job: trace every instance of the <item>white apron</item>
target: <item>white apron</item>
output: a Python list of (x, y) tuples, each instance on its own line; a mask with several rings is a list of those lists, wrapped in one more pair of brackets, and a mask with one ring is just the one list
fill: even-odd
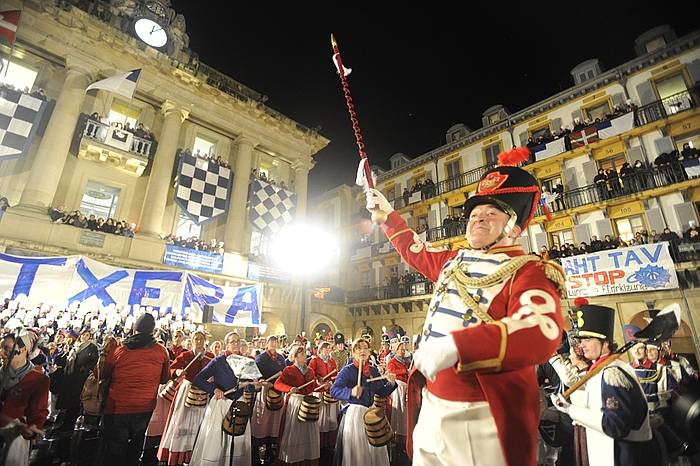
[(342, 466), (389, 466), (389, 459), (387, 447), (375, 447), (369, 444), (368, 438), (364, 426), (364, 415), (368, 408), (364, 406), (350, 403), (344, 415), (342, 437), (343, 459)]
[(323, 399), (323, 392), (315, 392), (314, 395), (320, 398), (321, 402), (319, 414), (319, 431), (323, 433), (335, 431), (338, 427), (338, 421), (339, 403), (326, 403)]
[(300, 462), (306, 460), (320, 459), (320, 442), (319, 425), (318, 421), (314, 422), (305, 422), (298, 420), (297, 416), (301, 407), (304, 395), (298, 394), (288, 394), (284, 430), (279, 446), (278, 462), (279, 461), (289, 464)]
[[(153, 437), (162, 436), (169, 413), (171, 402), (159, 396), (156, 397), (156, 406), (149, 422), (146, 433), (146, 437)], [(166, 386), (164, 385), (159, 385), (158, 394)]]
[(393, 432), (397, 435), (406, 436), (407, 434), (406, 394), (407, 384), (399, 380), (396, 380), (397, 388), (391, 393), (391, 412), (390, 421)]
[(265, 405), (265, 399), (268, 388), (263, 387), (262, 391), (257, 394), (251, 420), (251, 433), (253, 437), (260, 439), (268, 437), (278, 437), (280, 425), (282, 418), (283, 409), (272, 411), (268, 410)]
[(0, 430), (0, 436), (3, 437), (5, 445), (4, 449), (0, 451), (0, 464), (16, 466), (28, 466), (31, 447), (31, 442), (20, 435), (19, 430), (14, 424), (10, 424)]
[(189, 462), (189, 458), (186, 458), (193, 449), (199, 428), (205, 415), (206, 407), (189, 407), (185, 406), (185, 402), (189, 388), (192, 384), (184, 378), (177, 391), (177, 393), (173, 401), (172, 414), (168, 421), (162, 438), (160, 444), (158, 457), (160, 461), (166, 461), (170, 464), (179, 464)]
[(234, 447), (233, 461), (234, 465), (242, 465), (247, 466), (251, 464), (251, 437), (249, 425), (247, 425), (244, 435), (235, 437), (225, 433), (222, 428), (223, 421), (230, 408), (232, 401), (227, 399), (217, 400), (212, 398), (208, 405), (198, 434), (195, 443), (190, 464), (200, 466), (228, 466), (230, 462), (231, 439), (233, 439)]

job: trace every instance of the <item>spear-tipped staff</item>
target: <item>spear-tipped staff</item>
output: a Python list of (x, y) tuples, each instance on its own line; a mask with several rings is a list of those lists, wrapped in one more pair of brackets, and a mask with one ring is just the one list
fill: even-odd
[[(338, 74), (340, 78), (343, 92), (346, 102), (356, 141), (364, 175), (367, 190), (375, 187), (373, 178), (368, 158), (365, 151), (365, 147), (361, 131), (355, 110), (347, 78), (352, 70), (344, 67), (342, 61), (338, 45), (333, 34), (331, 34), (331, 43), (333, 51), (333, 61), (336, 66)], [(380, 224), (386, 222), (387, 214), (376, 207), (372, 210), (372, 221), (376, 224)]]

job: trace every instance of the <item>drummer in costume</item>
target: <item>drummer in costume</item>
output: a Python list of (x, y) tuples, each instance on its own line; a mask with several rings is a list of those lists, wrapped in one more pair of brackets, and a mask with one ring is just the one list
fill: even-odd
[[(316, 381), (315, 373), (306, 363), (306, 355), (304, 344), (292, 346), (290, 356), (293, 360), (293, 364), (285, 368), (280, 376), (275, 382), (274, 386), (275, 390), (288, 394), (286, 399), (284, 420), (280, 430), (279, 454), (277, 460), (277, 465), (318, 466), (320, 455), (319, 426), (318, 419), (305, 421), (300, 420), (300, 411), (302, 407), (302, 402), (306, 403), (304, 395), (311, 395), (317, 389), (325, 390), (330, 387), (330, 383), (319, 385)], [(316, 410), (318, 410), (318, 404), (314, 404)], [(312, 396), (312, 400), (318, 399)]]
[(565, 291), (563, 271), (560, 266), (533, 255), (526, 255), (516, 239), (528, 227), (538, 205), (540, 190), (536, 178), (516, 166), (529, 158), (529, 149), (519, 148), (499, 155), (500, 166), (488, 170), (479, 182), (477, 192), (465, 203), (464, 212), (468, 219), (466, 238), (469, 248), (445, 251), (434, 249), (420, 239), (379, 191), (370, 188), (367, 193), (367, 209), (377, 208), (389, 214), (382, 230), (407, 264), (436, 284), (429, 306), (419, 348), (414, 355), (415, 370), (408, 378), (408, 427), (407, 450), (415, 465), (535, 465), (540, 404), (535, 365), (546, 361), (557, 348), (561, 334), (560, 298)]
[[(342, 368), (330, 390), (331, 396), (346, 403), (339, 426), (333, 465), (338, 466), (353, 466), (357, 465), (378, 466), (389, 466), (389, 460), (387, 447), (375, 447), (370, 445), (364, 429), (364, 415), (373, 404), (374, 396), (385, 397), (389, 396), (396, 388), (395, 374), (388, 373), (385, 379), (368, 382), (368, 379), (379, 377), (379, 372), (377, 368), (368, 364), (370, 353), (370, 346), (367, 340), (360, 338), (353, 342), (352, 349), (353, 358), (349, 364)], [(361, 363), (362, 367), (360, 379), (360, 384), (357, 383)]]
[[(653, 444), (646, 399), (632, 368), (627, 363), (616, 359), (585, 383), (585, 391), (573, 392), (570, 404), (563, 396), (553, 397), (554, 404), (559, 410), (568, 414), (575, 424), (585, 427), (585, 444), (578, 434), (575, 440), (577, 466), (649, 466), (661, 464)], [(615, 348), (613, 340), (615, 311), (608, 307), (584, 304), (578, 309), (578, 334), (585, 358), (593, 362), (591, 370), (604, 362)]]
[[(333, 448), (335, 444), (337, 433), (337, 428), (338, 406), (337, 400), (332, 399), (325, 390), (321, 392), (317, 392), (323, 401), (320, 408), (319, 431), (320, 429), (320, 442), (321, 448)], [(321, 385), (326, 381), (332, 381), (337, 375), (337, 368), (335, 360), (330, 356), (331, 346), (329, 341), (324, 341), (319, 344), (317, 355), (313, 357), (309, 363), (309, 368), (313, 370), (317, 380)]]
[[(282, 414), (282, 409), (272, 410), (267, 408), (265, 402), (269, 392), (273, 387), (273, 381), (262, 381), (262, 390), (256, 398), (251, 419), (251, 431), (253, 439), (254, 450), (253, 457), (260, 455), (260, 446), (266, 445), (265, 451), (268, 458), (272, 458), (273, 446), (277, 443)], [(267, 338), (266, 350), (256, 357), (256, 363), (262, 375), (262, 379), (267, 379), (282, 371), (286, 366), (284, 354), (279, 351), (279, 338), (273, 335)]]
[[(226, 466), (230, 464), (232, 446), (234, 464), (251, 465), (251, 444), (250, 429), (246, 427), (244, 435), (233, 437), (222, 430), (223, 422), (233, 403), (240, 398), (243, 392), (242, 381), (258, 381), (262, 377), (254, 361), (239, 354), (240, 336), (234, 332), (230, 332), (224, 337), (225, 353), (211, 360), (194, 378), (192, 384), (213, 396), (207, 407), (194, 447), (190, 464), (201, 466)], [(254, 382), (250, 387), (260, 387), (260, 382)]]
[(343, 368), (347, 364), (350, 353), (347, 349), (345, 343), (345, 336), (339, 332), (334, 335), (334, 340), (335, 348), (331, 353), (331, 357), (335, 360), (337, 368)]
[(411, 364), (411, 360), (407, 355), (406, 348), (404, 343), (398, 343), (395, 349), (395, 353), (387, 363), (387, 372), (394, 374), (396, 379), (397, 389), (392, 394), (390, 399), (391, 413), (391, 425), (396, 437), (397, 442), (402, 443), (406, 441), (407, 429), (407, 425), (406, 401), (408, 377)]
[(192, 452), (199, 427), (205, 414), (206, 406), (187, 405), (186, 400), (190, 391), (195, 391), (192, 382), (197, 374), (216, 356), (212, 353), (205, 350), (206, 335), (200, 331), (194, 333), (192, 340), (194, 344), (193, 350), (180, 353), (170, 366), (171, 376), (178, 378), (182, 377), (178, 384), (166, 425), (159, 448), (158, 455), (159, 461), (164, 462), (169, 466), (190, 463)]

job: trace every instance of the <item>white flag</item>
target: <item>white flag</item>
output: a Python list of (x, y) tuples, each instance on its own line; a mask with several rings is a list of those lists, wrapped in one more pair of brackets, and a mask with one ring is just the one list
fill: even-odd
[(86, 92), (93, 89), (100, 89), (109, 91), (126, 97), (131, 99), (135, 90), (138, 79), (142, 69), (136, 69), (126, 73), (117, 75), (95, 82), (87, 87)]

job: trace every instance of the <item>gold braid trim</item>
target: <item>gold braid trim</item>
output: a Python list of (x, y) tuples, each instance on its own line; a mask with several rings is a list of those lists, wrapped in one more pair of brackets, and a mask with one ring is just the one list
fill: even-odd
[(540, 266), (542, 267), (546, 277), (552, 282), (554, 283), (560, 296), (562, 299), (567, 297), (567, 293), (565, 283), (565, 276), (563, 268), (558, 264), (552, 261), (540, 260)]
[(531, 262), (541, 261), (540, 257), (533, 255), (524, 255), (512, 258), (508, 263), (502, 266), (492, 273), (484, 277), (475, 278), (467, 276), (466, 272), (459, 266), (453, 267), (447, 275), (447, 278), (452, 278), (456, 285), (457, 291), (468, 307), (484, 322), (489, 323), (493, 323), (494, 319), (486, 312), (482, 310), (477, 302), (469, 293), (468, 288), (488, 288), (503, 282), (512, 276), (522, 267)]

